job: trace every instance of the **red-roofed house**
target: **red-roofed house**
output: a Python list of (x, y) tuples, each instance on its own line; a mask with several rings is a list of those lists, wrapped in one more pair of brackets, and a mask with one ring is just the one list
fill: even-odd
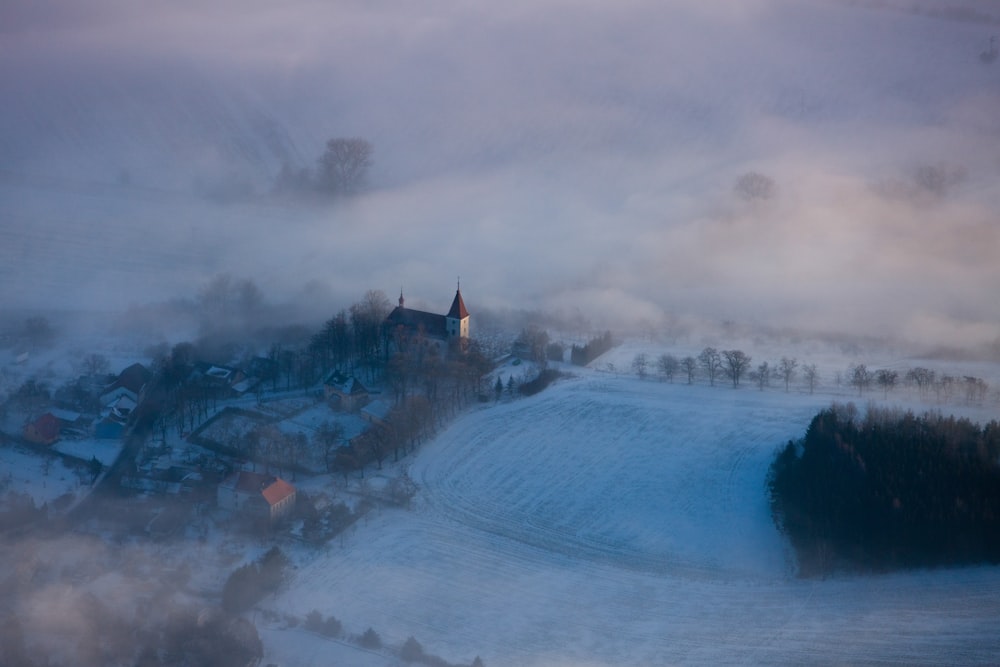
[(296, 488), (289, 483), (275, 476), (247, 471), (237, 471), (220, 483), (217, 492), (217, 503), (219, 507), (256, 519), (266, 519), (273, 524), (288, 514), (294, 508), (296, 497)]
[(46, 413), (37, 419), (24, 425), (23, 434), (24, 439), (33, 443), (45, 445), (50, 445), (57, 441), (59, 437), (61, 425), (59, 419), (51, 413)]

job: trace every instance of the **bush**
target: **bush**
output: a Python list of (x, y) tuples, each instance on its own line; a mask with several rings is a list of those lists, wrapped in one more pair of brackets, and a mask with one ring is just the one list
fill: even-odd
[(528, 382), (523, 383), (520, 387), (520, 392), (526, 396), (530, 396), (539, 393), (557, 379), (563, 374), (553, 369), (545, 369), (534, 379)]
[(222, 594), (222, 605), (225, 610), (231, 613), (239, 613), (248, 609), (263, 596), (263, 591), (259, 588), (260, 580), (259, 571), (256, 564), (251, 563), (240, 567), (233, 571), (225, 583)]
[(380, 637), (376, 631), (370, 627), (359, 637), (359, 644), (363, 647), (369, 649), (378, 649), (383, 645)]
[(322, 626), (321, 633), (330, 637), (339, 637), (342, 632), (342, 624), (337, 618), (330, 616), (325, 621)]
[(276, 591), (284, 579), (284, 571), (289, 559), (277, 547), (273, 547), (256, 563), (250, 563), (236, 569), (229, 577), (224, 585), (222, 595), (222, 607), (230, 613), (239, 613), (248, 609), (268, 593)]
[(307, 614), (304, 624), (305, 628), (313, 632), (320, 632), (323, 627), (323, 619), (322, 615), (319, 611), (314, 609)]
[(400, 658), (407, 662), (416, 662), (421, 661), (424, 657), (424, 652), (423, 648), (417, 640), (411, 635), (402, 646), (400, 652)]

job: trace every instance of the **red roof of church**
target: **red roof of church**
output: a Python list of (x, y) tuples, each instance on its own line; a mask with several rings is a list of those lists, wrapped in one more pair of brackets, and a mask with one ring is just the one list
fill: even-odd
[(469, 313), (466, 308), (459, 289), (458, 289), (450, 309), (447, 315), (448, 318), (463, 319), (469, 316)]

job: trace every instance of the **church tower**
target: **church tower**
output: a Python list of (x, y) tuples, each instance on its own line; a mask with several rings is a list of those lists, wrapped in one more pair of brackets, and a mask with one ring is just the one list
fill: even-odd
[(446, 330), (448, 339), (467, 339), (469, 336), (469, 324), (470, 316), (465, 306), (460, 290), (460, 282), (457, 287), (456, 294), (450, 309), (445, 317), (446, 325)]

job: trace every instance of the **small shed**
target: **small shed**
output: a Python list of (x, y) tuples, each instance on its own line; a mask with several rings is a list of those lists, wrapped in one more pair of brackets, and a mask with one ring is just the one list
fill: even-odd
[(346, 412), (354, 412), (366, 405), (370, 398), (368, 389), (355, 377), (337, 370), (330, 373), (324, 381), (324, 398), (334, 406)]

